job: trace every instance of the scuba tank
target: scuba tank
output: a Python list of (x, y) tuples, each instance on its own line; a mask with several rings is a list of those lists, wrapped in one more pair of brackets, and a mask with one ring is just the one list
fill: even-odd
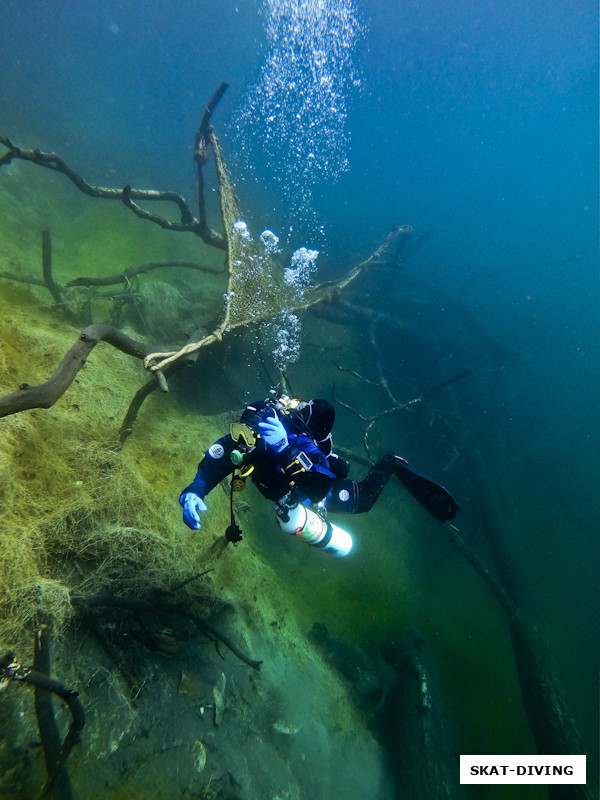
[(277, 518), (279, 525), (284, 532), (292, 535), (296, 535), (312, 546), (320, 548), (336, 556), (341, 557), (348, 555), (351, 550), (353, 543), (350, 534), (336, 525), (327, 521), (311, 509), (299, 503), (294, 504), (290, 506), (280, 502), (275, 507)]

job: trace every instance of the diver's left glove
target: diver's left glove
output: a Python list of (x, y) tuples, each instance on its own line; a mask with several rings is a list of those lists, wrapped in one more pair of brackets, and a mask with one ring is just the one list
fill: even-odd
[(288, 438), (284, 427), (280, 420), (276, 416), (272, 416), (258, 423), (264, 441), (275, 450), (276, 453), (280, 453), (288, 444)]
[(186, 525), (193, 530), (197, 530), (201, 527), (200, 522), (200, 513), (207, 510), (206, 505), (199, 495), (191, 491), (183, 494), (180, 498), (180, 503), (183, 509), (183, 520)]

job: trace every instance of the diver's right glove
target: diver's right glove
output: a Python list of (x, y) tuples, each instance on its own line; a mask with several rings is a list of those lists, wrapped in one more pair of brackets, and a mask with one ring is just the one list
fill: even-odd
[(200, 522), (200, 513), (207, 510), (206, 505), (199, 495), (194, 492), (189, 491), (180, 496), (180, 503), (183, 509), (183, 520), (186, 525), (193, 530), (197, 530), (201, 527)]
[(275, 412), (273, 416), (269, 417), (258, 424), (263, 439), (267, 444), (271, 446), (276, 453), (280, 453), (288, 444), (287, 432)]

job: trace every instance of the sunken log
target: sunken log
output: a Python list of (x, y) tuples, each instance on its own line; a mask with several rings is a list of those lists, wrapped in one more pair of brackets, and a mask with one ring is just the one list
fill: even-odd
[(387, 641), (382, 648), (383, 657), (396, 673), (396, 678), (377, 717), (381, 741), (387, 748), (390, 766), (397, 788), (397, 796), (420, 800), (462, 800), (464, 796), (459, 777), (459, 754), (449, 733), (451, 727), (448, 722), (439, 686), (432, 653), (426, 641), (418, 633), (406, 629), (393, 639)]

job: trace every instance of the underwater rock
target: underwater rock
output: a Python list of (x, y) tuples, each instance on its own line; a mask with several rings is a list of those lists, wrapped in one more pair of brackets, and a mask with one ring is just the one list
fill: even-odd
[(217, 727), (222, 725), (224, 705), (224, 694), (226, 682), (226, 678), (224, 673), (220, 673), (222, 674), (213, 688), (214, 708), (214, 723)]
[(198, 772), (202, 772), (206, 764), (207, 755), (205, 746), (203, 742), (197, 739), (192, 746), (192, 751), (194, 759), (194, 766)]
[(288, 736), (297, 734), (300, 730), (300, 726), (290, 722), (283, 720), (279, 719), (273, 723), (273, 728), (277, 733)]
[(179, 693), (185, 694), (194, 699), (200, 700), (206, 696), (206, 693), (202, 684), (189, 673), (182, 670), (180, 682), (178, 688)]

